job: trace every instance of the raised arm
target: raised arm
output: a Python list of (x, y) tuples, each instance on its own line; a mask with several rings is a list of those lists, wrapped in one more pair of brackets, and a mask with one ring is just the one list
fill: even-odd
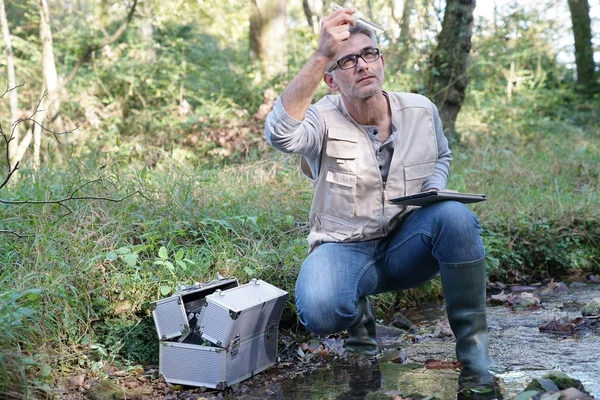
[(351, 15), (355, 13), (355, 9), (349, 8), (343, 8), (333, 12), (322, 20), (321, 29), (321, 34), (318, 48), (298, 74), (294, 77), (281, 96), (282, 104), (287, 114), (297, 120), (303, 120), (312, 101), (313, 97), (326, 70), (338, 51), (341, 42), (350, 37), (348, 24), (354, 25), (354, 19)]

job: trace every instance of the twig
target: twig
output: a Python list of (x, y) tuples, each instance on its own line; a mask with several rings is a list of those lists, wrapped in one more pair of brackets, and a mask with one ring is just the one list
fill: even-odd
[(0, 99), (1, 99), (8, 93), (12, 91), (18, 89), (16, 88), (22, 87), (26, 84), (24, 83), (22, 83), (18, 85), (11, 88), (10, 89), (7, 83), (7, 87), (2, 95), (0, 95)]
[(25, 238), (32, 237), (35, 235), (23, 235), (11, 230), (0, 230), (0, 234), (11, 234), (16, 236), (19, 238)]

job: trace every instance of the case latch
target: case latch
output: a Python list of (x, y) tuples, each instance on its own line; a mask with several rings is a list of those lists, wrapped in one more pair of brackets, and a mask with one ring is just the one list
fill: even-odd
[(232, 340), (229, 345), (229, 350), (232, 360), (238, 354), (240, 345), (240, 336), (238, 333)]

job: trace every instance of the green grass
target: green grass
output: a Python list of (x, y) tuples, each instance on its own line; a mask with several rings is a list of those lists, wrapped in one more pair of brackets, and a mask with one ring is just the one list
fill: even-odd
[[(151, 169), (140, 159), (124, 151), (100, 159), (83, 157), (62, 166), (38, 171), (21, 171), (20, 178), (2, 191), (1, 198), (15, 200), (64, 198), (86, 181), (103, 179), (85, 187), (77, 194), (118, 199), (138, 190), (142, 193), (120, 202), (101, 200), (67, 201), (68, 210), (57, 205), (1, 205), (2, 229), (15, 231), (23, 237), (4, 233), (0, 247), (0, 377), (5, 390), (28, 387), (32, 391), (45, 391), (62, 377), (84, 369), (88, 375), (102, 377), (104, 367), (113, 363), (123, 366), (157, 362), (157, 348), (149, 308), (150, 302), (170, 294), (178, 284), (213, 279), (218, 275), (235, 276), (243, 282), (257, 276), (291, 292), (284, 318), (287, 322), (295, 321), (293, 287), (300, 264), (306, 255), (307, 220), (312, 193), (310, 183), (299, 174), (297, 157), (265, 152), (259, 160), (209, 166), (206, 159), (198, 163), (187, 153), (177, 159), (163, 153)], [(509, 124), (503, 134), (486, 136), (481, 124), (463, 124), (467, 139), (463, 147), (454, 149), (454, 162), (449, 187), (457, 190), (487, 193), (489, 201), (471, 206), (481, 219), (488, 256), (490, 280), (529, 281), (562, 274), (570, 268), (600, 272), (600, 228), (598, 212), (600, 134), (592, 114), (578, 119), (535, 120), (528, 134), (516, 134)], [(439, 282), (433, 281), (421, 289), (378, 297), (379, 307), (388, 310), (437, 298), (441, 293)]]

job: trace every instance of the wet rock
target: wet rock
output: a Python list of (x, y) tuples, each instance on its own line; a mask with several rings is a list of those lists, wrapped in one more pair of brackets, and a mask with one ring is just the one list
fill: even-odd
[(396, 313), (393, 317), (391, 322), (390, 325), (396, 328), (402, 329), (406, 331), (416, 331), (416, 327), (412, 324), (413, 323), (401, 314), (400, 313)]
[(570, 388), (563, 390), (559, 393), (562, 395), (558, 398), (561, 400), (591, 400), (594, 398), (593, 397), (574, 388)]
[[(579, 391), (585, 392), (589, 396), (585, 390), (582, 384), (579, 380), (572, 378), (565, 374), (560, 372), (555, 371), (545, 375), (541, 378), (536, 379), (529, 383), (525, 389), (526, 391), (535, 390), (548, 392), (547, 388), (552, 390), (556, 388), (559, 390), (563, 390), (573, 388)], [(548, 381), (551, 381), (554, 385), (553, 387)]]
[(597, 298), (594, 298), (583, 308), (582, 313), (583, 316), (600, 316), (600, 297), (595, 297)]
[(433, 336), (434, 337), (438, 338), (442, 338), (453, 337), (453, 333), (450, 327), (448, 320), (444, 320), (437, 323), (434, 329)]
[(513, 309), (513, 310), (534, 309), (538, 308), (540, 304), (540, 299), (532, 294), (528, 292), (523, 292), (516, 294), (505, 294), (503, 292), (497, 295), (492, 295), (490, 298), (490, 305), (501, 305), (503, 304)]
[(542, 291), (543, 294), (550, 294), (548, 293), (555, 292), (564, 293), (569, 291), (569, 289), (565, 283), (563, 282), (557, 282), (551, 281), (547, 284), (547, 288)]
[(595, 283), (600, 283), (600, 278), (593, 274), (589, 275), (588, 274), (587, 278), (590, 282)]
[(582, 282), (571, 282), (569, 286), (570, 288), (574, 289), (579, 288), (583, 288), (587, 287), (587, 284)]
[(391, 362), (399, 364), (406, 364), (408, 359), (408, 355), (406, 350), (405, 349), (401, 349), (395, 357), (391, 359)]
[[(537, 388), (541, 389), (546, 392), (557, 392), (560, 390), (556, 384), (550, 379), (544, 378), (538, 378), (533, 381), (536, 382), (538, 387)], [(531, 384), (528, 387), (534, 386)]]
[(396, 339), (402, 336), (406, 333), (406, 330), (401, 329), (393, 326), (388, 326), (377, 324), (376, 327), (376, 334), (378, 339)]

